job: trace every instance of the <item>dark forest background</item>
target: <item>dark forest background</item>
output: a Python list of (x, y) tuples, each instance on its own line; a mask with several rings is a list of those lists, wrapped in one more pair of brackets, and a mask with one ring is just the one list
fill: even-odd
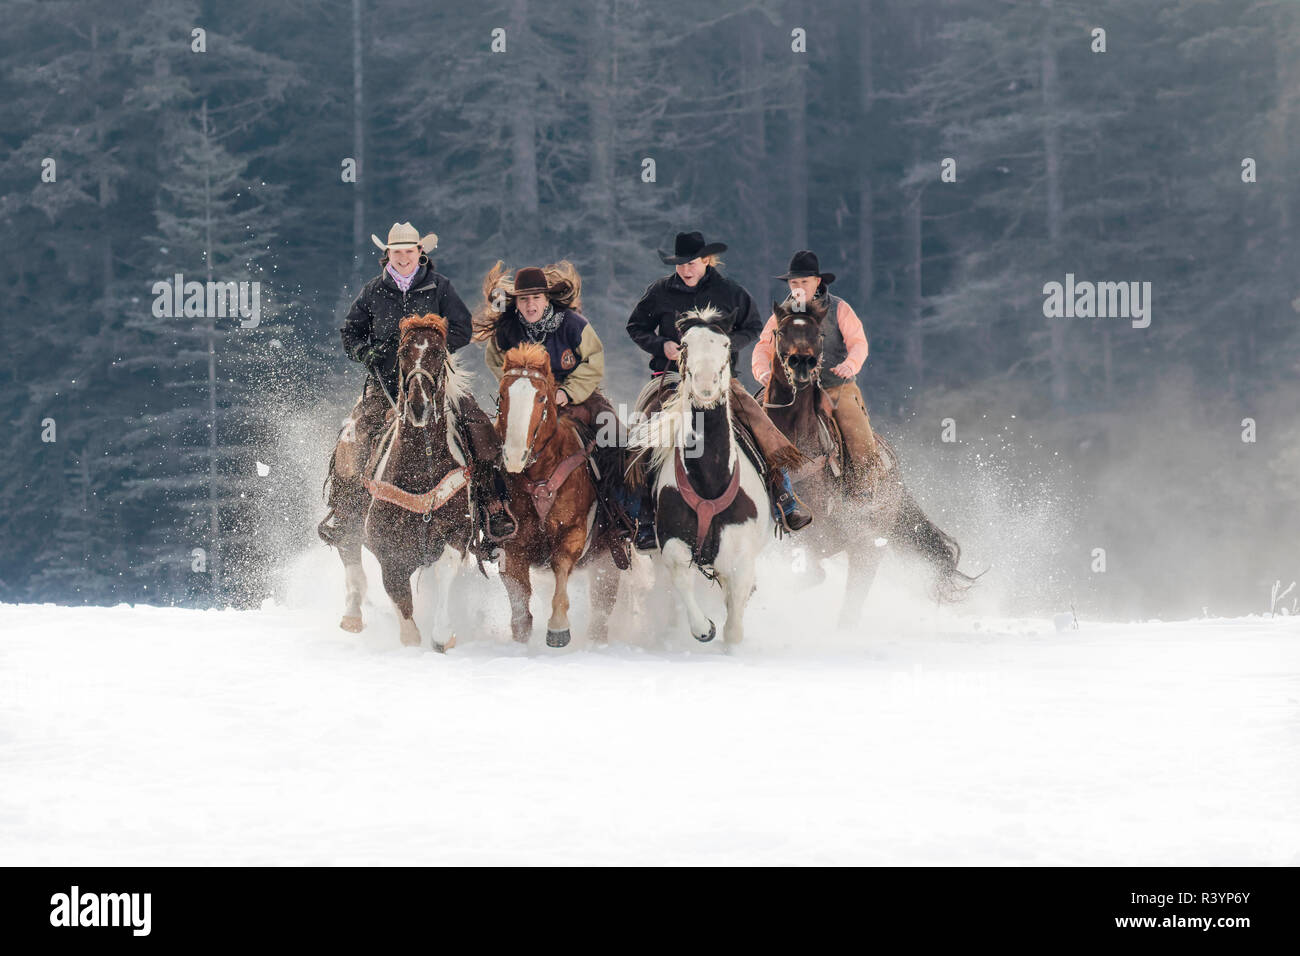
[[(254, 605), (271, 592), (287, 553), (313, 544), (328, 442), (362, 380), (337, 343), (342, 312), (378, 262), (368, 236), (402, 219), (442, 237), (434, 260), (473, 308), (486, 269), (572, 258), (585, 278), (584, 306), (612, 354), (607, 392), (630, 403), (646, 371), (622, 326), (679, 228), (728, 242), (724, 269), (766, 304), (794, 249), (812, 247), (866, 323), (872, 354), (860, 378), (877, 426), (898, 441), (927, 509), (973, 543), (973, 558), (1015, 578), (1011, 594), (1086, 612), (1145, 616), (1269, 610), (1271, 585), (1300, 577), (1297, 216), (1300, 211), (1300, 7), (1280, 0), (877, 0), (700, 4), (678, 0), (487, 0), (473, 5), (390, 0), (0, 2), (0, 279), (4, 334), (0, 357), (0, 601)], [(151, 286), (173, 275), (262, 282), (262, 323), (153, 317)], [(1139, 330), (1123, 319), (1045, 319), (1042, 285), (1065, 277), (1153, 283), (1152, 325)], [(956, 160), (956, 182), (940, 180), (944, 158)], [(346, 158), (358, 163), (357, 183), (341, 178)], [(490, 51), (495, 29), (505, 29), (506, 52)], [(1093, 548), (1106, 548), (1106, 573), (1094, 570)], [(953, 419), (957, 442), (942, 441), (942, 420)], [(1257, 182), (1243, 182), (1244, 159), (1257, 163)], [(205, 30), (206, 52), (192, 51), (194, 29)], [(1245, 418), (1256, 422), (1256, 441), (1242, 441)]]

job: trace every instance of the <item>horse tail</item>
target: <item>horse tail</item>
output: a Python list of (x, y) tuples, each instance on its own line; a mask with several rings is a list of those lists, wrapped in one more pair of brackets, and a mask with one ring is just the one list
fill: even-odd
[(918, 554), (930, 564), (935, 574), (934, 586), (937, 599), (943, 603), (956, 602), (978, 579), (958, 570), (961, 553), (959, 542), (932, 522), (920, 507), (909, 491), (904, 488), (902, 492), (902, 505), (899, 510), (894, 529), (894, 535), (911, 550)]
[(329, 461), (325, 478), (323, 482), (321, 491), (323, 499), (328, 503), (330, 483), (334, 476), (337, 452), (337, 443), (331, 454)]

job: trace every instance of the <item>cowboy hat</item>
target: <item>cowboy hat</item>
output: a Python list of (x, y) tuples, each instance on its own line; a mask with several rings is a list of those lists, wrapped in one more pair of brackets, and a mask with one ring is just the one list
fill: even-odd
[(664, 264), (674, 265), (688, 262), (694, 259), (717, 254), (726, 251), (727, 246), (721, 242), (706, 243), (701, 233), (697, 231), (686, 233), (677, 233), (675, 238), (674, 251), (671, 255), (662, 250), (657, 251)]
[(394, 248), (412, 248), (418, 246), (424, 252), (432, 252), (437, 246), (438, 238), (435, 234), (431, 233), (421, 238), (419, 231), (409, 221), (402, 223), (394, 223), (390, 229), (388, 235), (387, 242), (382, 241), (372, 233), (371, 238), (375, 245), (382, 250), (387, 251)]
[(792, 258), (787, 273), (774, 278), (784, 280), (795, 278), (819, 276), (824, 285), (830, 285), (835, 279), (835, 273), (821, 272), (816, 254), (808, 250), (799, 250)]
[(556, 287), (549, 284), (543, 269), (535, 267), (525, 267), (516, 271), (512, 286), (511, 295), (516, 297), (534, 294), (550, 294), (556, 291)]

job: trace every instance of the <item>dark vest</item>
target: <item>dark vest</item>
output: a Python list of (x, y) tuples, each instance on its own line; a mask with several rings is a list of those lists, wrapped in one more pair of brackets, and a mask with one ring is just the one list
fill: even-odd
[[(564, 315), (557, 327), (540, 343), (546, 350), (550, 358), (552, 372), (557, 384), (562, 383), (581, 360), (579, 349), (582, 336), (588, 324), (587, 320), (579, 313), (556, 306)], [(523, 330), (524, 320), (513, 307), (497, 322), (495, 330), (495, 343), (503, 354), (511, 348), (530, 342)]]
[(853, 381), (834, 374), (831, 370), (846, 360), (848, 356), (848, 349), (839, 327), (838, 316), (839, 299), (827, 291), (824, 295), (829, 307), (822, 323), (823, 341), (823, 359), (820, 374), (820, 384), (824, 387), (833, 387), (846, 384)]

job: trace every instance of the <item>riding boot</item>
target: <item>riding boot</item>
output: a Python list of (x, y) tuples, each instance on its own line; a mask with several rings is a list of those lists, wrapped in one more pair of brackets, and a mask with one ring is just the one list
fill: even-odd
[(330, 482), (327, 514), (318, 525), (317, 532), (322, 541), (332, 547), (339, 547), (360, 525), (364, 518), (366, 494), (355, 479), (344, 479), (334, 475)]
[(787, 470), (774, 470), (770, 478), (774, 519), (791, 532), (800, 530), (812, 522), (813, 516), (807, 511), (794, 493)]
[(485, 536), (491, 541), (498, 542), (511, 538), (517, 530), (517, 523), (510, 509), (510, 494), (504, 479), (497, 469), (490, 469), (490, 476), (491, 489), (484, 488), (485, 493), (480, 496), (484, 513)]
[(636, 522), (636, 527), (634, 544), (638, 551), (654, 551), (658, 546), (655, 528), (655, 500), (652, 487), (647, 486), (639, 498), (634, 517)]

